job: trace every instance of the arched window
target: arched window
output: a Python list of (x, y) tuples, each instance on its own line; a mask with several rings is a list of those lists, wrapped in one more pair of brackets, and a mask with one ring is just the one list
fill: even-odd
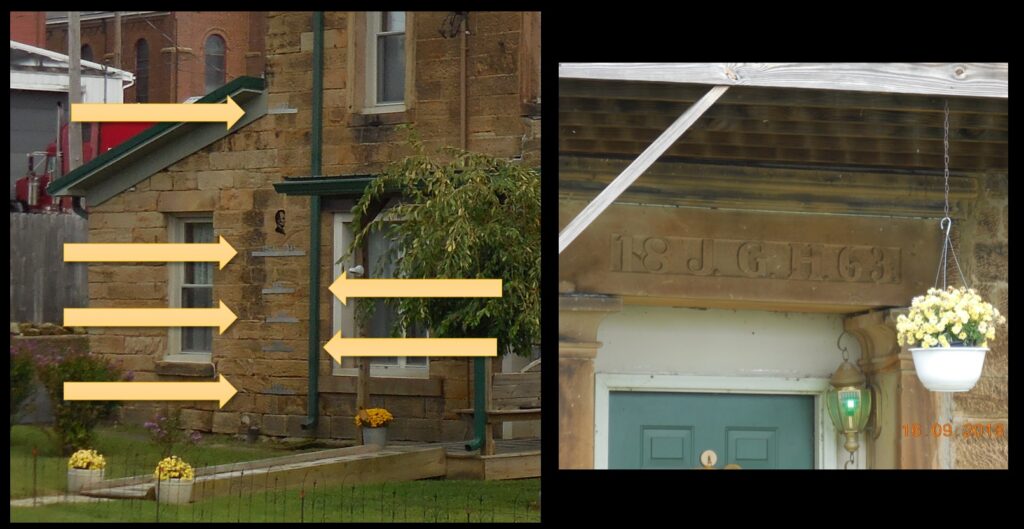
[(86, 61), (92, 61), (94, 60), (92, 48), (89, 44), (86, 44), (81, 47), (80, 59)]
[(136, 83), (135, 87), (136, 91), (136, 102), (141, 103), (148, 102), (149, 98), (148, 88), (149, 66), (149, 51), (148, 44), (145, 39), (139, 39), (136, 44), (135, 49), (136, 63), (135, 67)]
[(212, 34), (206, 40), (204, 49), (205, 57), (205, 86), (206, 94), (224, 85), (226, 80), (225, 40), (218, 35)]

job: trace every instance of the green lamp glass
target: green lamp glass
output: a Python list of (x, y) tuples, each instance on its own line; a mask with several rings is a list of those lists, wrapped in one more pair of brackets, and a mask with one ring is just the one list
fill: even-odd
[(826, 405), (831, 419), (836, 429), (844, 434), (846, 438), (844, 448), (852, 454), (856, 452), (859, 446), (857, 439), (857, 434), (865, 430), (871, 411), (872, 400), (870, 388), (866, 387), (866, 381), (864, 375), (852, 364), (848, 360), (844, 360), (832, 377), (830, 382), (832, 387), (826, 394)]

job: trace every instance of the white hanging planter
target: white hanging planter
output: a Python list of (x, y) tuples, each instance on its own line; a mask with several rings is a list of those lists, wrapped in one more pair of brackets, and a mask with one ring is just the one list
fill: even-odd
[(69, 493), (76, 493), (102, 481), (104, 476), (105, 469), (78, 469), (72, 468), (68, 470), (68, 480), (67, 489)]
[(188, 504), (191, 500), (194, 480), (174, 479), (167, 479), (158, 481), (157, 494), (157, 498), (160, 503), (169, 504)]
[(932, 347), (930, 348), (910, 348), (918, 377), (927, 389), (934, 392), (966, 392), (973, 388), (980, 377), (988, 347)]

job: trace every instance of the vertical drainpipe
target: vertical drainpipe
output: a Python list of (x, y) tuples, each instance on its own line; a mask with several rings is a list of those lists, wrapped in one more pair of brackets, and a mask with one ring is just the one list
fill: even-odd
[[(467, 451), (483, 449), (487, 417), (486, 408), (486, 382), (487, 376), (486, 359), (478, 356), (474, 361), (473, 369), (474, 391), (474, 438), (464, 445)], [(460, 131), (461, 149), (467, 149), (468, 139), (467, 106), (468, 102), (467, 79), (467, 64), (468, 46), (467, 41), (469, 29), (468, 12), (464, 12), (460, 34), (460, 82), (461, 86)]]
[[(321, 195), (311, 194), (310, 214), (309, 311), (308, 388), (307, 419), (302, 427), (316, 431), (319, 415), (318, 401), (319, 393), (319, 333), (320, 315), (319, 311), (320, 277), (320, 217)], [(321, 176), (322, 148), (322, 111), (323, 95), (322, 91), (323, 61), (323, 35), (324, 25), (323, 12), (313, 12), (312, 119), (311, 142), (311, 176)]]

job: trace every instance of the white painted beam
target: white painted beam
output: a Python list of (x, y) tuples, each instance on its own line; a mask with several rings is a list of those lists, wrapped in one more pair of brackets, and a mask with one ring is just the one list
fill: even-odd
[(1008, 98), (1008, 63), (564, 63), (559, 66), (559, 78), (665, 82), (705, 84), (731, 86), (751, 86), (933, 95), (975, 97)]
[(670, 148), (687, 129), (716, 101), (726, 92), (728, 86), (715, 86), (704, 96), (690, 107), (671, 125), (618, 176), (573, 219), (559, 234), (559, 255), (581, 233), (666, 151)]

